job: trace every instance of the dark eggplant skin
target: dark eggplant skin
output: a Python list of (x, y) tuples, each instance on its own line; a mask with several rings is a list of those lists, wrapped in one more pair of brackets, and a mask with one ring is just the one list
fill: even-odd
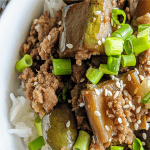
[(76, 3), (83, 2), (85, 0), (63, 0), (67, 5)]

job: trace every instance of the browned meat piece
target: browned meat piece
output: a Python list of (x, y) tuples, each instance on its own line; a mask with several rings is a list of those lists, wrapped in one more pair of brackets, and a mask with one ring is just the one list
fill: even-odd
[(134, 140), (135, 136), (133, 132), (135, 130), (142, 129), (146, 129), (146, 119), (145, 112), (147, 111), (142, 103), (139, 103), (139, 98), (141, 101), (141, 96), (139, 91), (138, 90), (140, 84), (137, 73), (134, 71), (130, 71), (124, 75), (119, 79), (106, 81), (97, 85), (97, 87), (93, 88), (89, 85), (87, 90), (82, 90), (82, 95), (85, 102), (85, 105), (91, 126), (94, 132), (95, 137), (97, 137), (97, 144), (104, 145), (102, 146), (107, 147), (109, 146), (111, 142), (118, 142), (121, 144), (123, 143), (132, 144), (133, 140)]
[(73, 73), (71, 77), (71, 78), (75, 83), (79, 83), (83, 75), (86, 71), (85, 65), (83, 63), (82, 66), (79, 66), (75, 64), (72, 66)]
[(62, 10), (58, 10), (55, 15), (55, 17), (57, 21), (57, 22), (61, 21), (62, 17)]
[[(100, 144), (96, 144), (92, 142), (90, 146), (90, 150), (105, 150), (104, 146), (103, 146)], [(94, 142), (95, 142), (95, 141), (94, 140)]]
[(40, 45), (39, 54), (40, 55), (42, 60), (46, 60), (51, 58), (52, 57), (51, 54), (51, 50), (54, 46), (54, 45), (58, 39), (59, 32), (58, 28), (55, 27), (53, 28), (52, 29), (49, 33), (49, 34)]
[(52, 63), (50, 60), (46, 60), (44, 64), (40, 66), (40, 71), (45, 72), (47, 72), (50, 67), (49, 65)]
[(128, 0), (129, 4), (130, 11), (130, 15), (133, 17), (135, 13), (139, 0)]
[(45, 14), (40, 17), (37, 23), (38, 39), (41, 43), (44, 39), (49, 33), (54, 26), (56, 26), (56, 20), (55, 19), (51, 17), (51, 18), (48, 17), (48, 13), (46, 11)]
[(64, 28), (63, 32), (61, 32), (60, 37), (60, 44), (59, 42), (60, 48), (59, 46), (60, 51), (59, 54), (60, 58), (67, 57), (74, 57), (76, 52), (78, 49), (78, 48), (82, 46), (85, 32), (86, 28), (86, 26), (88, 18), (89, 6), (88, 6), (83, 2), (79, 3), (77, 3), (73, 5), (65, 6), (62, 12), (62, 17), (63, 15), (62, 21), (62, 25)]
[(30, 55), (32, 58), (33, 59), (37, 57), (39, 55), (38, 50), (39, 49), (32, 49)]

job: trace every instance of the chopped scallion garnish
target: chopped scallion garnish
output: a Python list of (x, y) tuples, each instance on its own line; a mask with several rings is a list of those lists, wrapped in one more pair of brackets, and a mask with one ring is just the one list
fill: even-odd
[(29, 67), (32, 66), (33, 62), (32, 57), (30, 55), (26, 54), (25, 54), (21, 60), (17, 61), (15, 65), (17, 70), (17, 71), (21, 73), (23, 70), (24, 69)]
[(60, 96), (62, 96), (62, 97), (65, 102), (66, 98), (66, 94), (68, 87), (68, 83), (66, 83), (65, 88), (64, 86), (63, 92), (58, 95), (58, 99), (60, 103), (61, 99)]
[(72, 73), (71, 64), (71, 60), (69, 59), (53, 59), (54, 74), (55, 75), (70, 75)]
[(107, 65), (105, 64), (100, 64), (99, 70), (103, 72), (104, 74), (117, 75), (117, 72), (112, 72), (107, 69)]
[(148, 103), (148, 102), (150, 99), (150, 92), (148, 92), (146, 96), (141, 100), (141, 103), (145, 103), (144, 104)]
[(150, 28), (145, 28), (147, 29), (143, 30), (142, 31), (138, 33), (137, 38), (138, 38), (148, 35), (149, 37), (149, 32)]
[(125, 40), (124, 44), (124, 48), (127, 55), (131, 54), (132, 52), (133, 54), (132, 41), (134, 39), (135, 39), (137, 38), (133, 35), (130, 36), (130, 37)]
[(138, 33), (150, 27), (150, 24), (142, 24), (138, 26)]
[(131, 55), (122, 55), (121, 58), (121, 63), (123, 67), (135, 66), (136, 64), (136, 59), (134, 54), (129, 54)]
[(86, 76), (93, 84), (97, 84), (99, 82), (103, 75), (103, 72), (101, 71), (98, 70), (100, 69), (91, 68), (91, 67), (87, 70), (86, 75)]
[(112, 72), (118, 72), (120, 67), (121, 55), (117, 55), (119, 56), (109, 56), (107, 62), (107, 69)]
[(144, 36), (143, 36), (139, 38), (134, 39), (132, 40), (132, 44), (133, 52), (137, 55), (143, 52), (149, 48), (150, 48), (149, 37), (150, 36), (146, 35)]
[(35, 126), (36, 124), (37, 130), (40, 136), (42, 136), (42, 121), (40, 117), (39, 119), (39, 115), (35, 120), (34, 122)]
[(123, 51), (123, 45), (124, 41), (120, 38), (116, 37), (110, 37), (106, 38), (106, 40), (104, 44), (105, 48), (105, 52), (107, 56), (116, 55), (120, 55)]
[(124, 150), (124, 147), (118, 146), (112, 146), (111, 145), (110, 150)]
[(141, 139), (135, 138), (132, 144), (132, 149), (135, 150), (144, 150), (142, 143), (140, 140)]
[(40, 136), (28, 144), (28, 146), (29, 150), (38, 150), (43, 146), (45, 145), (45, 140), (44, 142), (43, 136)]
[[(112, 11), (111, 15), (113, 20), (115, 24), (120, 25), (124, 24), (126, 20), (126, 15), (124, 11), (119, 9), (112, 9)], [(119, 19), (118, 21), (118, 16), (120, 16), (121, 14), (124, 18), (122, 23), (120, 23)]]
[(122, 25), (119, 29), (112, 33), (111, 37), (120, 37), (124, 40), (125, 40), (132, 35), (133, 31), (132, 27), (128, 24), (123, 24), (125, 25)]
[(90, 135), (86, 132), (82, 130), (80, 130), (79, 133), (77, 140), (73, 148), (73, 150), (88, 150), (89, 149), (90, 139)]

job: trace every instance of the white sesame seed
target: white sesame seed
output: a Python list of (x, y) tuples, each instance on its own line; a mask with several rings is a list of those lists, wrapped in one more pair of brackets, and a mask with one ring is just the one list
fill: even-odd
[(123, 84), (123, 87), (127, 86), (125, 85), (127, 84)]
[(51, 40), (51, 36), (49, 34), (48, 36), (48, 40), (50, 41)]
[(128, 81), (131, 81), (131, 75), (129, 73), (127, 79), (128, 77)]
[(150, 65), (150, 61), (147, 61), (147, 65)]
[(138, 130), (139, 126), (136, 122), (134, 125), (135, 130)]
[(74, 48), (73, 47), (73, 46), (74, 45), (70, 44), (65, 45), (70, 49)]
[(114, 74), (113, 76), (112, 74), (111, 79), (114, 80), (115, 78)]
[(93, 143), (96, 143), (94, 135), (93, 137), (92, 135)]
[(38, 83), (39, 82), (34, 82), (34, 86), (36, 86)]
[(123, 91), (123, 87), (124, 88), (122, 84), (120, 87), (120, 91)]
[(141, 110), (141, 106), (139, 106), (136, 110), (137, 115)]
[(101, 40), (98, 40), (98, 45), (101, 45), (102, 44)]
[(130, 100), (129, 103), (130, 107), (132, 107), (132, 102)]
[(66, 124), (66, 127), (69, 128), (70, 126), (70, 122), (69, 120)]
[(136, 73), (139, 74), (139, 72), (137, 68), (135, 68)]
[(107, 89), (105, 89), (105, 96), (107, 96)]
[(122, 120), (119, 116), (118, 121), (120, 123), (122, 123)]
[(107, 92), (107, 96), (112, 96), (112, 92), (108, 90)]
[(93, 20), (96, 21), (96, 18), (94, 16)]
[(130, 107), (129, 105), (124, 105), (123, 108), (126, 109)]
[(148, 114), (148, 111), (146, 111), (145, 114)]
[(37, 24), (38, 20), (39, 19), (35, 19), (34, 22), (34, 24)]
[(68, 103), (72, 103), (72, 100), (68, 100)]
[(35, 26), (35, 31), (36, 29), (37, 33), (40, 26), (40, 24), (39, 24)]
[(82, 78), (80, 81), (81, 83), (85, 81), (85, 78)]
[(146, 123), (146, 130), (149, 130), (149, 123)]
[(143, 81), (144, 80), (144, 76), (140, 75), (139, 74), (139, 78)]
[(80, 107), (84, 107), (85, 104), (84, 103), (80, 103)]
[(146, 145), (144, 141), (142, 141), (142, 145), (145, 146)]
[(116, 85), (119, 89), (120, 87), (120, 82), (118, 81), (116, 81)]
[(109, 37), (112, 35), (109, 33), (108, 36)]
[(118, 78), (114, 76), (114, 78), (117, 82), (118, 81), (120, 80)]
[(143, 140), (144, 138), (146, 141), (147, 136), (146, 133), (142, 133)]
[(129, 126), (129, 122), (127, 122), (127, 126)]
[(116, 91), (114, 95), (114, 99), (118, 97), (119, 93), (119, 91)]
[(106, 42), (105, 41), (105, 38), (102, 38), (102, 43)]
[(120, 80), (120, 85), (123, 85), (123, 80)]
[(141, 124), (141, 120), (139, 120), (138, 119), (137, 124)]
[(59, 20), (58, 25), (61, 25), (61, 21), (60, 22)]
[(132, 105), (132, 110), (135, 110), (135, 105)]
[(108, 132), (110, 130), (109, 126), (105, 125), (105, 128)]
[(101, 94), (99, 90), (97, 89), (95, 89), (96, 95), (100, 95)]
[(96, 11), (95, 10), (94, 15), (98, 16), (97, 15), (101, 14), (101, 11)]
[(100, 116), (101, 116), (100, 112), (98, 111), (94, 111), (94, 114), (99, 117)]

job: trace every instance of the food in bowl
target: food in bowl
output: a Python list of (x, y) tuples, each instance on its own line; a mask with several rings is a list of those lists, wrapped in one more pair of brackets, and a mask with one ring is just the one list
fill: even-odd
[[(150, 18), (148, 6), (149, 1), (122, 1), (110, 0), (72, 1), (66, 0), (67, 6), (63, 2), (63, 7), (57, 10), (55, 14), (52, 10), (44, 12), (38, 19), (34, 19), (31, 28), (29, 36), (24, 44), (21, 45), (19, 52), (22, 58), (16, 64), (16, 69), (21, 73), (18, 78), (22, 80), (22, 88), (26, 94), (26, 99), (22, 97), (15, 98), (11, 93), (11, 98), (13, 102), (13, 106), (11, 110), (11, 120), (16, 129), (9, 130), (9, 133), (14, 133), (21, 137), (27, 142), (28, 148), (32, 150), (43, 149), (50, 147), (55, 150), (61, 149), (62, 150), (75, 149), (86, 150), (91, 149), (102, 150), (107, 148), (112, 150), (125, 149), (149, 149), (149, 137), (148, 139), (150, 116), (149, 110), (150, 88), (149, 70), (150, 62), (149, 51), (150, 47), (149, 38), (150, 25), (149, 24)], [(51, 7), (55, 6), (56, 1), (45, 1)], [(146, 10), (139, 12), (141, 3), (145, 6)]]

